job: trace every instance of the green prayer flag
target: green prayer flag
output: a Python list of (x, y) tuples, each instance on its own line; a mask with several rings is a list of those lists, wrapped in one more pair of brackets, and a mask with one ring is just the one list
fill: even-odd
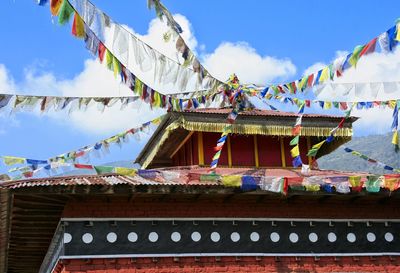
[(219, 181), (221, 178), (221, 176), (216, 174), (203, 174), (201, 175), (200, 176), (200, 181)]
[(310, 149), (307, 154), (307, 156), (314, 157), (317, 155), (319, 149)]
[(106, 61), (106, 65), (109, 70), (112, 70), (113, 68), (113, 61), (114, 57), (111, 52), (107, 49), (106, 50), (105, 57)]
[(358, 45), (360, 46), (356, 46), (350, 58), (349, 57), (349, 62), (352, 66), (356, 66), (357, 63), (360, 57), (360, 54), (363, 49), (364, 49), (365, 45), (363, 46)]
[(298, 145), (299, 141), (299, 137), (301, 137), (299, 135), (295, 137), (290, 141), (290, 145), (293, 146)]
[(74, 11), (73, 7), (70, 4), (68, 0), (64, 0), (60, 8), (58, 19), (59, 24), (63, 25), (68, 22), (71, 16)]
[(368, 192), (372, 192), (376, 193), (380, 191), (381, 182), (380, 177), (381, 176), (367, 176), (368, 180), (365, 183), (365, 187)]
[(114, 169), (114, 167), (108, 166), (94, 166), (94, 168), (99, 175), (107, 173), (112, 173)]
[(143, 83), (137, 78), (135, 78), (135, 85), (134, 92), (135, 94), (140, 95), (142, 94), (143, 87)]

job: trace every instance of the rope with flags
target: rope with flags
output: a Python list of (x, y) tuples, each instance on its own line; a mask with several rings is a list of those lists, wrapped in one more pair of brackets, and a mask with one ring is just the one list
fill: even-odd
[(307, 156), (315, 158), (319, 150), (324, 144), (325, 143), (329, 143), (333, 141), (334, 139), (334, 137), (338, 129), (343, 128), (344, 122), (350, 117), (352, 109), (353, 109), (354, 105), (354, 103), (349, 110), (345, 112), (345, 117), (343, 117), (338, 125), (338, 126), (331, 130), (330, 134), (327, 138), (320, 142), (312, 146), (312, 148), (308, 151)]
[(292, 162), (293, 167), (298, 167), (303, 165), (300, 154), (299, 142), (301, 130), (302, 118), (304, 113), (305, 105), (306, 104), (301, 104), (298, 111), (298, 116), (296, 120), (295, 126), (293, 127), (292, 134), (294, 137), (290, 142), (290, 146), (294, 146), (291, 150), (291, 155), (293, 159)]

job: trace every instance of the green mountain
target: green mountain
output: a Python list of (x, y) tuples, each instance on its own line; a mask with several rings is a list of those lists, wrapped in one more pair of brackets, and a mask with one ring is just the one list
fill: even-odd
[(396, 153), (392, 144), (391, 143), (392, 134), (390, 133), (385, 135), (374, 135), (363, 137), (355, 137), (349, 142), (340, 147), (332, 153), (318, 159), (318, 164), (321, 169), (328, 169), (348, 171), (357, 171), (368, 172), (377, 174), (392, 173), (391, 171), (387, 171), (376, 164), (371, 163), (357, 156), (351, 154), (344, 151), (344, 146), (357, 151), (371, 158), (379, 161), (394, 168), (400, 168), (400, 152)]

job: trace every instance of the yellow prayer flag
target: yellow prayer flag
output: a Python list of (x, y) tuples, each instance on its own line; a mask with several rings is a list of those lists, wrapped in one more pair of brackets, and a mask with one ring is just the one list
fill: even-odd
[(299, 156), (300, 152), (299, 154), (299, 145), (295, 145), (297, 146), (294, 146), (294, 148), (292, 148), (290, 152), (291, 152), (291, 156), (294, 158), (298, 156)]
[(395, 40), (400, 41), (400, 24), (399, 22), (396, 26), (397, 30), (397, 34)]
[(164, 116), (157, 118), (151, 121), (152, 124), (157, 125), (160, 123), (163, 117)]
[(319, 82), (323, 82), (327, 80), (329, 77), (329, 67), (325, 67), (322, 71), (319, 81)]
[(222, 182), (224, 186), (229, 187), (240, 187), (241, 185), (241, 176), (239, 175), (227, 175), (222, 177)]
[(391, 191), (397, 190), (399, 187), (399, 178), (389, 178), (385, 177), (384, 186), (386, 188), (390, 190)]
[(11, 165), (20, 164), (24, 164), (26, 161), (26, 159), (24, 158), (8, 156), (3, 156), (4, 164), (9, 166)]
[(84, 22), (82, 18), (75, 12), (73, 26), (73, 35), (79, 38), (84, 38), (85, 36), (85, 31)]
[(330, 101), (326, 101), (324, 104), (324, 109), (331, 109), (332, 107), (332, 102)]
[(392, 144), (395, 145), (399, 145), (398, 132), (399, 131), (395, 131), (392, 138)]
[(315, 192), (320, 190), (320, 185), (318, 184), (313, 184), (309, 185), (305, 185), (306, 191), (311, 191)]
[(357, 187), (361, 186), (361, 177), (359, 176), (349, 176), (349, 182), (352, 187)]
[(114, 170), (116, 174), (128, 176), (135, 176), (137, 172), (137, 170), (135, 169), (130, 168), (116, 167)]
[(325, 140), (321, 141), (321, 142), (316, 144), (312, 146), (312, 149), (320, 149), (323, 144), (324, 144), (326, 140)]

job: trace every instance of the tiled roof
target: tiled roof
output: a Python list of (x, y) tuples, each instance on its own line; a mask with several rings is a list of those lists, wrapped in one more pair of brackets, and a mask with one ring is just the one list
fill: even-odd
[[(131, 177), (114, 174), (98, 175), (82, 175), (62, 177), (43, 178), (4, 182), (0, 183), (0, 187), (11, 189), (26, 188), (41, 186), (47, 187), (52, 186), (94, 185), (125, 185), (172, 186), (222, 186), (222, 183), (218, 181), (200, 181), (200, 175), (209, 173), (209, 167), (190, 166), (188, 167), (178, 167), (161, 169), (157, 169), (160, 173), (167, 172), (178, 174), (175, 179), (167, 180), (161, 175), (151, 179), (146, 179), (138, 175)], [(304, 177), (299, 169), (259, 168), (260, 169), (248, 168), (218, 168), (217, 173), (221, 175), (241, 175), (264, 176), (272, 176), (293, 178), (288, 181), (298, 182)], [(366, 176), (368, 173), (356, 173), (327, 170), (313, 170), (306, 176), (327, 176), (331, 177), (338, 176), (347, 176), (351, 175)]]
[[(264, 110), (254, 109), (252, 110), (244, 111), (239, 114), (239, 115), (246, 116), (266, 116), (287, 117), (295, 117), (298, 115), (295, 113), (278, 111), (270, 110)], [(198, 113), (219, 114), (227, 115), (231, 112), (232, 108), (211, 108), (203, 109), (197, 108), (199, 109), (191, 110), (187, 110), (184, 112)], [(323, 117), (328, 118), (343, 118), (340, 116), (329, 115), (317, 114), (304, 114), (303, 116), (305, 117), (318, 118), (318, 117), (323, 118)]]

